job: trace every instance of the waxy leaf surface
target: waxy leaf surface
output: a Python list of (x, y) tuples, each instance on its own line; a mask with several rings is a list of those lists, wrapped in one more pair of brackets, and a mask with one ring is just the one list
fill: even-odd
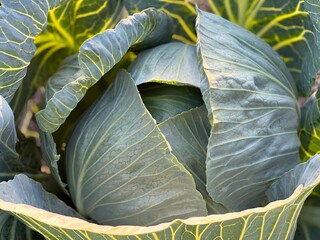
[(205, 203), (200, 194), (196, 189), (194, 181), (191, 175), (176, 158), (171, 152), (169, 146), (155, 122), (144, 106), (134, 83), (129, 74), (124, 70), (120, 70), (116, 78), (102, 97), (83, 117), (75, 129), (68, 143), (67, 150), (67, 169), (68, 183), (71, 196), (79, 212), (101, 224), (112, 225), (126, 224), (131, 225), (152, 225), (172, 220), (176, 218), (184, 218), (192, 216), (202, 216), (207, 214)]
[(199, 10), (198, 20), (197, 24), (199, 64), (203, 69), (203, 77), (201, 81), (201, 90), (209, 113), (209, 117), (212, 128), (208, 146), (207, 159), (207, 189), (212, 199), (234, 210), (241, 210), (260, 205), (266, 189), (272, 182), (299, 162), (299, 140), (297, 134), (299, 119), (299, 107), (296, 100), (297, 92), (294, 82), (284, 63), (276, 52), (268, 45), (252, 33), (218, 16)]

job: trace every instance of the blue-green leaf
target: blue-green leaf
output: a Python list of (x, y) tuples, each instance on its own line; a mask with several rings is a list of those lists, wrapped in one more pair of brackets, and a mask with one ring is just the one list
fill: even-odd
[(79, 63), (86, 75), (96, 80), (98, 80), (114, 66), (126, 53), (130, 47), (136, 49), (136, 50), (155, 46), (170, 41), (172, 33), (172, 21), (170, 17), (163, 12), (153, 9), (148, 9), (139, 13), (132, 15), (118, 23), (114, 30), (106, 30), (105, 32), (98, 34), (87, 40), (81, 45), (79, 55)]
[[(315, 36), (309, 15), (306, 9), (306, 1), (300, 0), (255, 0), (242, 2), (235, 0), (195, 0), (195, 2), (199, 2), (201, 6), (208, 11), (223, 17), (249, 30), (267, 42), (273, 49), (279, 53), (289, 69), (298, 87), (299, 95), (308, 96), (313, 85), (312, 79), (314, 74), (307, 70), (316, 71), (314, 62), (308, 60), (308, 55), (312, 55), (316, 48), (315, 41)], [(313, 2), (319, 2), (316, 0)]]
[(50, 78), (46, 87), (46, 105), (45, 109), (41, 110), (36, 114), (37, 122), (40, 128), (44, 131), (52, 133), (57, 130), (66, 119), (79, 102), (84, 96), (87, 91), (95, 82), (84, 74), (79, 65), (77, 55), (73, 55), (64, 60), (61, 65), (58, 71)]
[(16, 173), (20, 172), (23, 168), (22, 164), (18, 161), (19, 157), (15, 149), (15, 146), (18, 140), (15, 127), (15, 123), (13, 113), (10, 107), (4, 98), (0, 94), (0, 181), (11, 179)]
[(206, 189), (206, 156), (208, 140), (210, 134), (211, 126), (208, 120), (206, 107), (202, 106), (182, 113), (170, 118), (158, 125), (161, 131), (169, 142), (172, 148), (172, 152), (191, 174), (195, 180), (197, 188), (203, 196), (206, 202), (209, 214), (218, 213), (225, 213), (229, 211), (223, 206), (214, 202), (209, 195)]
[(164, 44), (144, 51), (138, 54), (137, 58), (135, 60), (130, 66), (128, 70), (137, 85), (149, 82), (163, 83), (181, 86), (187, 85), (188, 86), (200, 87), (200, 72), (198, 68), (197, 55), (195, 46), (185, 44), (177, 42), (172, 42), (170, 43)]
[[(43, 235), (48, 239), (57, 240), (57, 235), (59, 240), (82, 239), (88, 240), (93, 239), (131, 240), (142, 239), (154, 240), (165, 239), (179, 240), (184, 239), (278, 239), (290, 239), (293, 235), (295, 231), (296, 221), (304, 201), (310, 193), (320, 182), (319, 168), (318, 163), (312, 167), (308, 167), (307, 174), (302, 173), (306, 178), (301, 183), (288, 198), (273, 202), (264, 207), (249, 209), (241, 212), (237, 212), (220, 215), (212, 215), (205, 217), (199, 217), (180, 220), (178, 219), (168, 223), (163, 223), (155, 226), (143, 227), (122, 225), (117, 227), (103, 226), (87, 222), (80, 219), (57, 214), (34, 207), (23, 204), (19, 204), (8, 201), (0, 201), (0, 208), (17, 216), (24, 222)], [(278, 200), (282, 196), (281, 191), (275, 191), (281, 195), (274, 197)], [(320, 162), (318, 156), (315, 161)]]
[(202, 105), (203, 104), (202, 95), (198, 89), (200, 86), (200, 70), (199, 72), (195, 46), (174, 42), (163, 44), (154, 48), (146, 50), (138, 54), (137, 58), (130, 66), (128, 70), (131, 74), (138, 88), (144, 103), (152, 115), (159, 123), (180, 113)]
[(139, 86), (139, 91), (143, 101), (146, 107), (156, 121), (160, 123), (171, 117), (183, 112), (199, 106), (203, 105), (202, 95), (199, 89), (197, 88), (186, 86), (178, 86), (163, 84), (150, 83), (148, 84), (144, 84)]
[(205, 203), (200, 194), (196, 189), (193, 178), (171, 152), (168, 144), (153, 119), (144, 106), (134, 83), (129, 74), (122, 69), (101, 99), (89, 110), (76, 127), (68, 143), (66, 152), (68, 184), (71, 196), (79, 212), (100, 224), (115, 225), (123, 224), (132, 225), (152, 225), (172, 220), (176, 218), (184, 218), (192, 216), (203, 216), (207, 214)]
[[(318, 0), (267, 0), (269, 1), (261, 0), (244, 1), (234, 0), (195, 0), (191, 1), (179, 0), (126, 0), (125, 5), (130, 13), (137, 12), (149, 7), (154, 7), (163, 11), (172, 17), (174, 21), (174, 31), (173, 38), (186, 43), (192, 43), (196, 41), (196, 36), (194, 28), (196, 13), (192, 2), (198, 4), (199, 8), (206, 11), (211, 12), (247, 29), (260, 37), (273, 47), (282, 57), (298, 85), (299, 94), (305, 96), (309, 96), (313, 83), (314, 70), (315, 72), (320, 65), (307, 55), (313, 55), (317, 48), (315, 40), (315, 31), (310, 19), (317, 16), (319, 5)], [(308, 8), (314, 9), (308, 13)]]
[(11, 100), (15, 92), (20, 85), (22, 80), (26, 74), (27, 68), (36, 50), (34, 42), (35, 37), (46, 27), (47, 21), (47, 17), (49, 10), (61, 4), (64, 0), (47, 0), (43, 1), (37, 0), (33, 1), (25, 0), (16, 1), (8, 0), (3, 0), (0, 7), (0, 89), (0, 93), (7, 101)]
[(203, 70), (203, 77), (201, 81), (201, 90), (209, 113), (209, 117), (212, 128), (208, 146), (207, 159), (207, 189), (212, 199), (234, 210), (241, 210), (260, 205), (266, 189), (272, 182), (299, 162), (299, 147), (300, 143), (297, 134), (299, 119), (299, 107), (296, 100), (297, 92), (294, 82), (284, 63), (279, 56), (270, 46), (253, 34), (242, 28), (215, 15), (199, 10), (197, 26), (199, 63)]
[(0, 200), (18, 204), (23, 204), (31, 206), (45, 210), (53, 213), (60, 214), (66, 216), (76, 217), (81, 218), (79, 214), (74, 210), (68, 206), (56, 196), (54, 194), (48, 193), (42, 188), (41, 184), (29, 178), (23, 174), (19, 174), (14, 177), (14, 179), (7, 182), (0, 182)]

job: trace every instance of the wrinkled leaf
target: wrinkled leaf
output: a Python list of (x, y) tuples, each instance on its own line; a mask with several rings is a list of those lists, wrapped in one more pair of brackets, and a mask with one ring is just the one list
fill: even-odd
[(194, 5), (191, 1), (179, 0), (146, 0), (140, 1), (142, 0), (124, 0), (126, 8), (129, 12), (131, 14), (138, 12), (151, 7), (154, 7), (164, 12), (172, 17), (173, 21), (173, 39), (178, 40), (182, 42), (189, 43), (193, 43), (196, 41), (195, 26), (196, 13)]
[(27, 68), (36, 50), (34, 42), (34, 38), (46, 27), (48, 11), (65, 1), (63, 0), (51, 0), (41, 1), (37, 0), (33, 1), (25, 0), (16, 1), (8, 0), (4, 0), (1, 2), (0, 13), (0, 74), (1, 78), (0, 85), (0, 93), (7, 101), (11, 100), (14, 94), (20, 85), (22, 80), (26, 74)]
[(203, 68), (203, 78), (201, 82), (201, 90), (209, 113), (209, 117), (212, 128), (208, 146), (207, 159), (207, 189), (212, 199), (234, 210), (240, 210), (261, 205), (263, 198), (264, 192), (271, 182), (296, 165), (299, 161), (299, 140), (297, 136), (297, 132), (299, 121), (299, 107), (296, 100), (296, 89), (292, 78), (281, 58), (264, 42), (253, 34), (242, 28), (215, 15), (199, 10), (197, 26), (198, 38), (197, 44), (200, 63)]
[(172, 148), (172, 152), (191, 174), (195, 180), (197, 188), (201, 193), (206, 201), (207, 207), (209, 214), (218, 213), (224, 213), (229, 212), (223, 206), (218, 204), (213, 201), (206, 190), (206, 156), (208, 140), (210, 134), (211, 126), (207, 118), (207, 111), (204, 105), (203, 107), (195, 108), (168, 119), (160, 124), (159, 123), (159, 128), (169, 142)]
[(298, 85), (299, 94), (305, 97), (309, 95), (313, 84), (311, 71), (316, 71), (314, 62), (306, 60), (308, 54), (313, 54), (315, 47), (315, 37), (312, 24), (307, 11), (306, 11), (304, 1), (298, 0), (270, 0), (266, 1), (262, 0), (246, 1), (243, 2), (235, 0), (195, 0), (207, 11), (212, 12), (229, 20), (251, 31), (271, 45), (274, 50), (278, 52), (286, 64)]
[(164, 44), (144, 51), (138, 54), (137, 58), (130, 66), (128, 70), (137, 85), (149, 82), (165, 83), (175, 85), (188, 85), (196, 87), (200, 87), (200, 73), (198, 67), (196, 48), (195, 46), (174, 42)]
[(66, 153), (68, 183), (71, 196), (78, 210), (81, 214), (94, 220), (100, 224), (115, 225), (123, 224), (130, 225), (151, 225), (172, 220), (179, 217), (201, 216), (206, 215), (205, 203), (196, 188), (192, 177), (170, 152), (169, 147), (151, 116), (147, 111), (142, 102), (135, 85), (129, 74), (121, 69), (116, 78), (102, 97), (80, 121), (69, 140)]
[[(230, 239), (289, 239), (294, 235), (296, 221), (303, 203), (314, 187), (320, 183), (319, 169), (320, 160), (318, 156), (309, 163), (303, 167), (303, 171), (299, 171), (303, 178), (290, 173), (293, 178), (286, 178), (290, 183), (294, 182), (302, 185), (296, 186), (296, 188), (290, 197), (282, 200), (278, 200), (269, 204), (265, 207), (251, 209), (240, 212), (231, 213), (220, 215), (212, 215), (205, 217), (190, 218), (185, 220), (178, 220), (149, 227), (127, 226), (118, 226), (116, 227), (104, 226), (89, 223), (77, 218), (73, 218), (48, 212), (41, 209), (26, 205), (16, 204), (11, 201), (0, 201), (0, 208), (6, 211), (13, 213), (23, 221), (45, 236), (49, 239), (56, 239), (58, 235), (60, 240), (71, 239), (127, 239), (131, 240), (138, 239), (149, 239), (153, 240), (162, 239), (211, 239), (215, 238)], [(275, 199), (279, 199), (284, 196), (280, 191), (270, 190)], [(299, 179), (302, 181), (295, 181), (294, 178)], [(276, 196), (277, 192), (281, 195)], [(290, 184), (290, 188), (294, 186)]]
[(312, 5), (314, 16), (318, 12), (319, 4), (317, 0), (306, 0), (305, 3), (300, 0), (270, 0), (266, 1), (260, 0), (249, 1), (227, 0), (195, 0), (191, 1), (179, 0), (126, 0), (125, 5), (130, 13), (137, 12), (149, 7), (154, 7), (163, 11), (170, 15), (174, 20), (174, 31), (173, 38), (186, 43), (193, 43), (196, 39), (196, 35), (194, 31), (194, 26), (196, 15), (192, 2), (198, 4), (199, 8), (214, 13), (227, 19), (243, 27), (256, 34), (272, 46), (281, 56), (285, 62), (298, 85), (299, 93), (304, 96), (308, 96), (311, 90), (313, 83), (312, 78), (318, 65), (307, 55), (313, 55), (316, 48), (314, 30), (307, 11), (306, 10), (308, 4)]
[(87, 91), (95, 82), (84, 74), (79, 65), (77, 55), (74, 55), (69, 57), (63, 61), (58, 71), (50, 78), (46, 87), (46, 105), (45, 109), (41, 110), (36, 114), (37, 122), (40, 128), (44, 131), (52, 133), (57, 130), (84, 96)]
[(22, 165), (18, 160), (19, 156), (15, 149), (15, 146), (18, 140), (15, 128), (15, 125), (13, 113), (10, 107), (4, 98), (0, 94), (0, 181), (11, 179), (14, 175), (24, 169)]
[(139, 91), (143, 101), (146, 107), (151, 114), (154, 119), (159, 123), (165, 121), (165, 120), (178, 114), (196, 107), (203, 105), (202, 95), (199, 89), (197, 88), (185, 86), (176, 86), (164, 84), (147, 83), (139, 86)]
[(132, 15), (118, 23), (114, 30), (106, 30), (105, 32), (98, 34), (87, 40), (81, 45), (79, 55), (79, 62), (81, 67), (87, 76), (91, 77), (97, 81), (115, 65), (123, 57), (130, 47), (136, 50), (155, 46), (170, 41), (172, 33), (171, 31), (172, 27), (172, 19), (163, 12), (153, 9), (148, 9), (139, 13)]

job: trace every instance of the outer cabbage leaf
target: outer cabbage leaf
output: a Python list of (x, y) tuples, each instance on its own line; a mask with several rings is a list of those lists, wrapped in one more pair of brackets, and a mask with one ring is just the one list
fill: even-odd
[[(71, 56), (64, 61), (57, 72), (50, 78), (47, 88), (47, 93), (46, 100), (47, 104), (45, 109), (39, 112), (37, 115), (38, 124), (43, 131), (53, 132), (57, 130), (84, 95), (88, 89), (99, 80), (102, 75), (110, 70), (114, 65), (120, 61), (130, 47), (135, 44), (135, 47), (146, 44), (146, 46), (152, 45), (157, 43), (156, 39), (161, 36), (159, 42), (166, 41), (171, 37), (170, 30), (163, 34), (164, 28), (170, 27), (171, 20), (165, 13), (150, 9), (143, 12), (129, 17), (120, 22), (114, 30), (108, 30), (89, 39), (82, 45), (79, 54), (80, 66), (75, 56)], [(96, 78), (92, 78), (92, 69), (96, 69), (96, 63), (92, 62), (94, 58), (88, 59), (93, 55), (104, 62), (100, 64), (103, 73), (99, 71), (94, 74)], [(115, 37), (122, 40), (115, 42)], [(145, 28), (149, 31), (144, 32)], [(131, 40), (126, 39), (128, 36)]]
[(69, 207), (55, 195), (48, 193), (43, 189), (41, 184), (29, 178), (23, 174), (19, 174), (14, 177), (14, 179), (7, 182), (1, 182), (0, 184), (1, 200), (17, 204), (22, 204), (31, 206), (49, 211), (53, 213), (59, 214), (67, 216), (82, 218), (76, 211)]
[(320, 234), (320, 226), (319, 222), (320, 214), (319, 200), (314, 203), (314, 204), (310, 205), (310, 200), (313, 198), (312, 195), (306, 200), (306, 202), (302, 208), (301, 212), (298, 219), (297, 229), (294, 240), (306, 240), (317, 239)]
[(37, 0), (33, 1), (25, 0), (16, 1), (8, 0), (2, 0), (0, 8), (0, 80), (0, 93), (7, 101), (11, 100), (14, 94), (20, 85), (22, 80), (26, 74), (27, 68), (36, 50), (34, 42), (34, 38), (46, 27), (48, 11), (65, 1), (63, 0), (49, 0), (41, 1)]
[(168, 119), (160, 124), (158, 126), (169, 142), (172, 148), (172, 152), (192, 175), (195, 180), (197, 188), (203, 196), (206, 202), (209, 214), (218, 213), (225, 213), (229, 211), (221, 205), (214, 202), (209, 195), (206, 189), (206, 156), (208, 140), (210, 134), (211, 126), (208, 120), (206, 106), (195, 108)]
[(33, 76), (33, 81), (35, 85), (44, 84), (51, 75), (55, 73), (62, 60), (68, 56), (78, 52), (81, 45), (85, 40), (95, 35), (96, 34), (112, 28), (118, 23), (123, 16), (123, 1), (113, 0), (69, 0), (49, 12), (48, 21), (48, 25), (44, 32), (39, 35), (35, 40), (37, 48), (36, 54), (36, 58), (33, 65), (31, 67), (36, 69), (36, 70)]
[(130, 48), (137, 50), (152, 47), (170, 41), (172, 34), (171, 30), (172, 28), (172, 21), (170, 17), (163, 12), (153, 9), (148, 9), (139, 13), (132, 15), (118, 23), (114, 30), (108, 30), (93, 37), (87, 40), (81, 45), (79, 55), (79, 62), (81, 67), (87, 76), (92, 78), (98, 80), (113, 67), (116, 63), (120, 61), (121, 59)]
[(209, 113), (209, 117), (212, 128), (208, 146), (207, 159), (207, 189), (213, 200), (235, 210), (241, 210), (260, 205), (266, 188), (276, 179), (293, 167), (299, 162), (299, 147), (300, 143), (297, 134), (299, 119), (299, 108), (296, 98), (297, 94), (294, 82), (284, 63), (278, 55), (270, 46), (253, 34), (242, 28), (215, 15), (199, 10), (198, 20), (197, 24), (199, 64), (203, 69), (203, 77), (201, 81), (201, 89)]
[(15, 128), (15, 125), (13, 113), (10, 107), (4, 98), (0, 94), (0, 181), (2, 181), (10, 179), (16, 174), (24, 169), (23, 165), (19, 161), (19, 156), (15, 149), (15, 146), (18, 140)]
[[(312, 55), (316, 48), (315, 41), (314, 30), (312, 25), (304, 2), (299, 0), (255, 0), (251, 1), (225, 0), (193, 0), (201, 9), (212, 12), (229, 20), (243, 27), (256, 34), (271, 45), (281, 56), (285, 62), (298, 85), (299, 93), (304, 96), (308, 96), (311, 90), (313, 83), (312, 79), (314, 71), (317, 71), (317, 65), (312, 60), (308, 59), (308, 55)], [(130, 13), (136, 12), (152, 6), (164, 11), (174, 19), (174, 31), (173, 38), (186, 43), (190, 43), (195, 42), (196, 38), (194, 31), (194, 26), (196, 13), (193, 7), (192, 1), (178, 0), (126, 0), (125, 5)], [(319, 8), (318, 0), (307, 0), (306, 2), (311, 2), (314, 8)], [(319, 10), (312, 12), (317, 13)]]
[(37, 49), (34, 57), (30, 63), (27, 73), (21, 85), (12, 101), (10, 103), (17, 118), (23, 109), (25, 103), (31, 96), (35, 92), (38, 87), (46, 84), (50, 76), (56, 72), (62, 60), (71, 55), (78, 52), (80, 46), (84, 41), (92, 36), (109, 28), (113, 28), (118, 21), (124, 17), (123, 9), (123, 1), (113, 0), (70, 0), (49, 11), (47, 28), (41, 34), (35, 38), (35, 42)]
[[(308, 196), (316, 185), (313, 183), (320, 180), (320, 155), (316, 155), (307, 161), (309, 162), (302, 163), (283, 175), (283, 176), (273, 183), (266, 193), (268, 202), (271, 202), (280, 199), (285, 199), (291, 195), (292, 190), (298, 187), (303, 188), (307, 189), (305, 190)], [(296, 226), (296, 218), (293, 222), (289, 223), (291, 222), (286, 223), (292, 228), (292, 231), (287, 233), (285, 239), (292, 239), (294, 235)], [(303, 205), (304, 204), (297, 204), (297, 211), (300, 211)], [(278, 221), (282, 221), (282, 219), (278, 217)], [(304, 200), (308, 197), (304, 196)]]
[(0, 240), (18, 239), (29, 240), (43, 240), (44, 238), (41, 234), (37, 232), (32, 230), (29, 228), (17, 218), (5, 212), (1, 211), (0, 214)]
[[(13, 180), (9, 180), (8, 182), (0, 182), (0, 199), (6, 201), (11, 202), (17, 204), (21, 204), (35, 207), (49, 211), (53, 213), (60, 214), (67, 216), (78, 217), (82, 218), (79, 214), (69, 207), (63, 202), (54, 195), (46, 192), (45, 191), (40, 184), (30, 179), (26, 175), (20, 174), (15, 176)], [(8, 213), (1, 211), (0, 214), (0, 238), (5, 240), (10, 239), (43, 239), (40, 235), (28, 228), (16, 218), (14, 216), (10, 216)], [(42, 232), (42, 236), (47, 236)]]
[(137, 85), (149, 82), (163, 83), (182, 86), (187, 85), (196, 87), (200, 87), (200, 72), (198, 68), (197, 55), (195, 46), (184, 44), (177, 42), (173, 42), (165, 44), (144, 51), (138, 54), (137, 58), (135, 60), (130, 66), (128, 70)]
[[(127, 226), (119, 226), (115, 227), (98, 225), (84, 221), (80, 219), (57, 214), (38, 208), (31, 206), (19, 204), (9, 201), (0, 200), (0, 209), (7, 211), (12, 213), (34, 229), (41, 233), (49, 239), (57, 239), (57, 235), (60, 240), (75, 239), (127, 239), (131, 240), (138, 239), (149, 239), (153, 240), (164, 239), (211, 239), (215, 238), (228, 239), (289, 239), (294, 235), (296, 221), (304, 201), (313, 189), (320, 183), (319, 166), (320, 163), (319, 156), (313, 159), (311, 164), (304, 165), (304, 171), (295, 171), (302, 175), (295, 175), (290, 173), (292, 178), (285, 178), (291, 182), (302, 185), (295, 185), (296, 188), (290, 197), (270, 203), (266, 206), (247, 210), (240, 212), (231, 213), (220, 215), (212, 215), (205, 217), (198, 217), (181, 220), (175, 220), (171, 222), (149, 227)], [(271, 189), (269, 195), (274, 196), (271, 198), (279, 199), (283, 197), (282, 191)], [(277, 183), (278, 186), (286, 188), (286, 184), (282, 185)], [(295, 184), (289, 184), (291, 189)], [(304, 181), (296, 181), (294, 178), (299, 179)], [(284, 190), (287, 194), (291, 194), (288, 191)]]
[[(313, 53), (307, 56), (308, 61), (306, 61), (306, 74), (308, 74), (312, 77), (316, 79), (316, 83), (313, 90), (318, 92), (311, 95), (301, 109), (301, 118), (300, 129), (299, 136), (300, 134), (301, 145), (300, 152), (302, 160), (305, 161), (309, 158), (315, 154), (319, 152), (320, 146), (320, 142), (319, 138), (320, 132), (320, 126), (319, 121), (320, 115), (319, 102), (320, 94), (318, 85), (319, 83), (319, 75), (316, 76), (316, 72), (311, 69), (309, 71), (308, 67), (315, 65), (317, 66), (316, 70), (319, 70), (320, 66), (319, 62), (320, 58), (319, 45), (320, 47), (320, 20), (319, 15), (320, 7), (318, 1), (310, 0), (305, 1), (306, 8), (309, 12), (311, 18), (313, 22), (314, 27), (317, 38), (317, 45), (313, 49)], [(305, 80), (309, 80), (306, 77)]]
[(194, 181), (192, 177), (170, 152), (170, 147), (143, 104), (136, 87), (129, 74), (121, 69), (116, 78), (102, 97), (82, 118), (70, 138), (66, 152), (68, 184), (71, 196), (78, 210), (81, 214), (94, 220), (100, 224), (117, 225), (123, 224), (130, 225), (151, 225), (172, 220), (176, 218), (184, 218), (192, 216), (201, 216), (206, 215), (205, 203), (200, 194), (196, 189)]
[(254, 33), (271, 45), (282, 57), (298, 85), (299, 94), (305, 96), (309, 95), (313, 84), (311, 71), (317, 71), (315, 63), (307, 60), (307, 55), (312, 54), (315, 50), (315, 37), (313, 27), (310, 18), (306, 9), (304, 1), (300, 0), (258, 0), (248, 1), (226, 0), (194, 0), (202, 7), (207, 10), (225, 18), (243, 27)]
[(58, 71), (50, 78), (46, 87), (46, 105), (45, 109), (41, 110), (36, 114), (37, 122), (40, 128), (44, 131), (52, 133), (57, 130), (84, 96), (87, 91), (95, 82), (84, 74), (82, 70), (79, 65), (77, 55), (73, 55), (64, 60), (61, 65)]
[(154, 7), (164, 12), (172, 17), (173, 21), (173, 29), (174, 33), (173, 35), (173, 39), (181, 41), (187, 43), (192, 43), (196, 41), (195, 26), (196, 11), (195, 10), (194, 5), (192, 1), (178, 0), (141, 0), (124, 0), (126, 9), (132, 14), (143, 10), (147, 8)]
[[(12, 178), (19, 172), (23, 171), (24, 167), (19, 160), (19, 156), (15, 148), (16, 144), (18, 140), (17, 135), (15, 129), (15, 124), (13, 114), (10, 107), (4, 98), (0, 94), (0, 180), (2, 181), (7, 180)], [(28, 239), (27, 236), (33, 236), (34, 239), (40, 239), (38, 234), (36, 234), (19, 221), (7, 213), (0, 211), (0, 240), (15, 239)]]
[(301, 121), (300, 126), (299, 135), (301, 142), (300, 153), (302, 161), (306, 161), (312, 156), (319, 153), (320, 141), (319, 134), (320, 136), (320, 123), (319, 125), (320, 113), (319, 102), (320, 92), (318, 91), (317, 93), (312, 95), (302, 107), (301, 110)]

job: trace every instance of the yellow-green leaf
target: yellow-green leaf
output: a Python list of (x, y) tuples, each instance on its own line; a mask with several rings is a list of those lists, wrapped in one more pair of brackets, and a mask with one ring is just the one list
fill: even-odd
[(37, 0), (33, 1), (25, 0), (16, 1), (8, 0), (2, 0), (0, 8), (0, 93), (8, 102), (12, 99), (14, 94), (20, 85), (22, 80), (26, 74), (27, 68), (31, 60), (35, 53), (36, 48), (34, 42), (35, 37), (46, 27), (47, 21), (47, 15), (50, 10), (66, 0), (47, 0), (43, 1)]
[[(33, 206), (20, 203), (10, 199), (4, 200), (1, 196), (0, 205), (0, 209), (9, 212), (17, 217), (50, 240), (60, 240), (81, 239), (85, 240), (96, 239), (104, 239), (117, 240), (125, 239), (132, 240), (141, 239), (145, 240), (174, 239), (197, 239), (201, 240), (218, 238), (223, 239), (292, 239), (294, 234), (298, 215), (305, 200), (315, 186), (319, 185), (320, 179), (320, 175), (318, 170), (320, 167), (320, 157), (316, 156), (304, 164), (299, 165), (287, 174), (269, 190), (269, 197), (277, 200), (270, 203), (266, 206), (243, 211), (219, 215), (212, 215), (205, 217), (198, 217), (181, 220), (178, 219), (170, 222), (148, 227), (128, 226), (118, 226), (114, 227), (98, 225), (76, 218), (54, 213), (48, 208), (41, 209)], [(5, 192), (3, 182), (0, 186), (0, 192)], [(288, 198), (283, 198), (285, 192)]]

